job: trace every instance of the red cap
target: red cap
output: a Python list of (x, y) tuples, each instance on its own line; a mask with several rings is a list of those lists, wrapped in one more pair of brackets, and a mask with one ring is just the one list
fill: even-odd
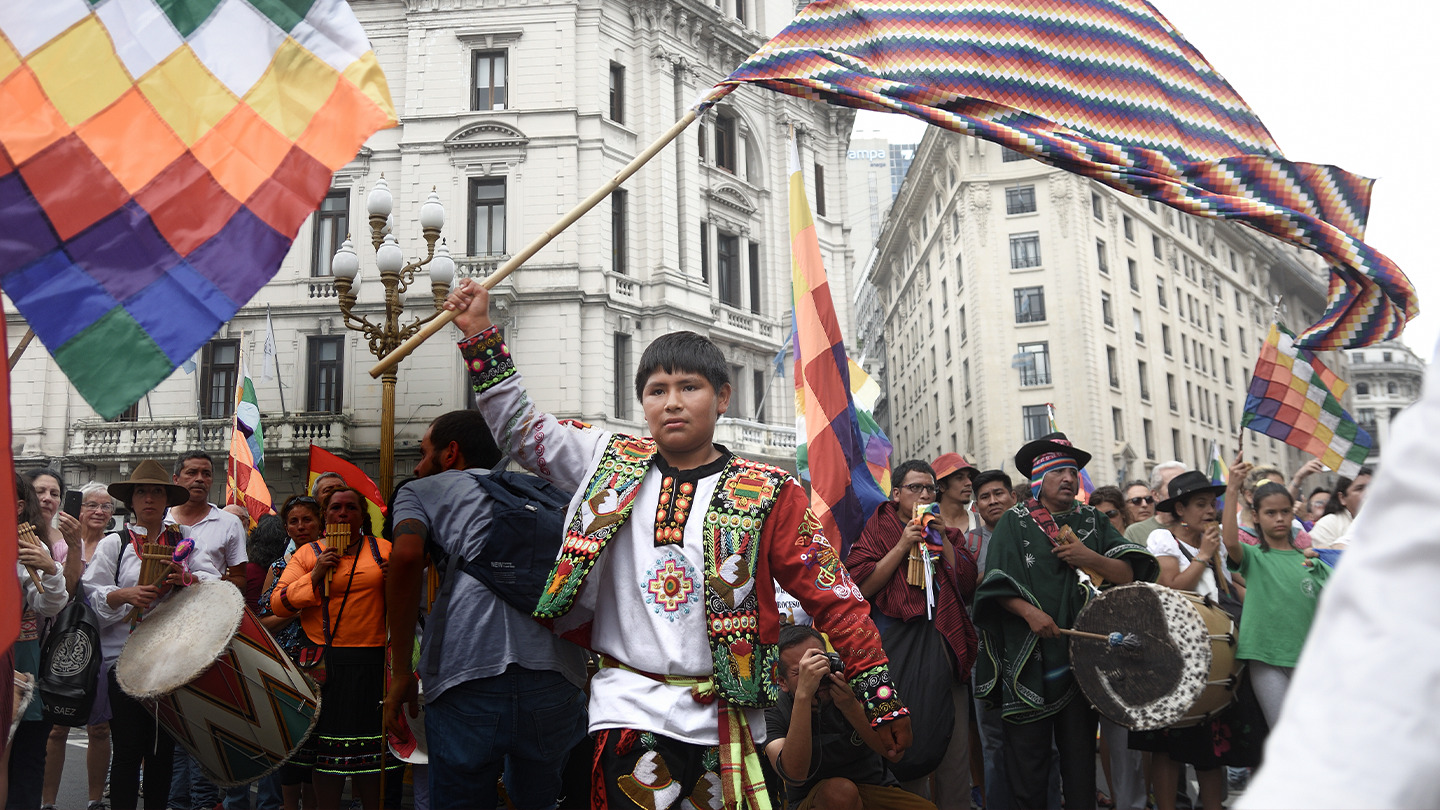
[(950, 452), (941, 455), (934, 460), (931, 465), (934, 471), (937, 482), (957, 472), (967, 471), (971, 477), (979, 473), (978, 468), (972, 465), (958, 453)]

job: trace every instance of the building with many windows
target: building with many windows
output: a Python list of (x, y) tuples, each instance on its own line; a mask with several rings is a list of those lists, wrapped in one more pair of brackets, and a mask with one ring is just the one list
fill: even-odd
[[(896, 461), (957, 450), (982, 466), (1013, 468), (1013, 454), (1026, 441), (1047, 433), (1050, 405), (1059, 428), (1095, 456), (1089, 469), (1096, 485), (1144, 477), (1155, 463), (1176, 457), (1196, 467), (1206, 463), (1214, 440), (1228, 461), (1236, 451), (1246, 388), (1278, 298), (1280, 318), (1293, 326), (1310, 323), (1323, 309), (1326, 287), (1323, 267), (1315, 256), (1232, 224), (1196, 218), (1115, 191), (979, 140), (931, 128), (925, 136), (888, 218), (866, 278), (876, 287), (887, 352), (890, 436)], [(1248, 457), (1294, 470), (1304, 459), (1279, 443), (1251, 432), (1244, 441)], [(1331, 353), (1325, 359), (1344, 376), (1344, 358)]]
[[(31, 347), (14, 372), (14, 437), (19, 464), (59, 463), (70, 481), (114, 481), (144, 457), (167, 459), (198, 446), (224, 457), (242, 349), (258, 390), (266, 438), (267, 480), (278, 497), (293, 492), (302, 480), (311, 442), (351, 458), (374, 473), (380, 444), (380, 385), (366, 373), (374, 361), (363, 338), (343, 325), (330, 272), (331, 256), (349, 233), (361, 259), (357, 311), (374, 321), (384, 317), (364, 205), (382, 174), (396, 200), (392, 226), (408, 258), (423, 257), (418, 210), (433, 188), (448, 212), (444, 235), (461, 277), (483, 277), (602, 184), (683, 115), (687, 108), (793, 15), (788, 0), (582, 0), (564, 3), (352, 1), (390, 82), (401, 126), (375, 134), (352, 162), (334, 175), (331, 191), (298, 235), (278, 274), (204, 348), (192, 373), (178, 371), (118, 420), (102, 422), (76, 394), (39, 344)], [(744, 87), (723, 101), (614, 194), (494, 290), (493, 307), (536, 401), (559, 415), (624, 430), (644, 431), (632, 381), (641, 351), (657, 335), (686, 328), (710, 335), (726, 352), (735, 390), (717, 439), (739, 453), (794, 467), (793, 398), (771, 362), (787, 337), (791, 293), (787, 209), (789, 133), (796, 130), (821, 244), (835, 290), (851, 289), (844, 225), (845, 154), (852, 112)], [(465, 376), (448, 328), (400, 365), (397, 393), (396, 478), (403, 478), (418, 457), (418, 440), (434, 416), (469, 404)], [(276, 379), (261, 379), (261, 353), (267, 312), (274, 320), (279, 360)], [(424, 270), (404, 298), (410, 314), (434, 311)], [(8, 333), (13, 346), (26, 324), (12, 313)]]
[(1389, 443), (1391, 422), (1402, 410), (1421, 396), (1426, 365), (1410, 348), (1400, 341), (1386, 341), (1369, 347), (1347, 351), (1350, 371), (1348, 378), (1352, 385), (1353, 414), (1359, 424), (1369, 432), (1374, 442), (1368, 464), (1379, 465), (1383, 447)]

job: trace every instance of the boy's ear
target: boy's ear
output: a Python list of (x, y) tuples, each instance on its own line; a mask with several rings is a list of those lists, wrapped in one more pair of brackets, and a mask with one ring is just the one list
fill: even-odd
[(717, 393), (716, 401), (717, 407), (717, 415), (721, 415), (725, 414), (728, 408), (733, 390), (731, 383), (724, 383)]

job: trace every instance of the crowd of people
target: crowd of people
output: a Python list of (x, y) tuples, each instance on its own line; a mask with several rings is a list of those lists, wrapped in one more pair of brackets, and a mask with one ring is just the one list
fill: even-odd
[[(651, 435), (636, 438), (554, 418), (536, 406), (488, 313), (488, 293), (466, 281), (451, 294), (476, 408), (443, 414), (426, 431), (414, 477), (395, 488), (384, 527), (370, 526), (366, 497), (332, 472), (257, 522), (209, 503), (214, 463), (204, 452), (185, 452), (168, 472), (158, 461), (141, 462), (124, 482), (82, 487), (78, 517), (61, 510), (67, 485), (54, 469), (17, 477), (18, 518), (37, 527), (43, 543), (21, 547), (17, 569), (26, 606), (21, 640), (10, 653), (15, 671), (37, 677), (46, 622), (77, 597), (97, 614), (103, 659), (85, 729), (89, 808), (318, 808), (398, 806), (401, 764), (386, 746), (425, 732), (427, 764), (412, 765), (415, 808), (718, 808), (736, 805), (811, 808), (1171, 808), (1190, 802), (1183, 776), (1193, 767), (1203, 808), (1215, 810), (1245, 769), (1257, 766), (1267, 726), (1276, 720), (1329, 569), (1324, 550), (1343, 549), (1370, 477), (1369, 469), (1326, 490), (1302, 488), (1321, 467), (1308, 463), (1293, 476), (1236, 458), (1223, 485), (1175, 460), (1154, 466), (1150, 480), (1081, 490), (1088, 454), (1059, 432), (1029, 442), (991, 470), (952, 453), (894, 464), (890, 493), (849, 549), (823, 535), (803, 487), (782, 471), (738, 458), (712, 438), (731, 395), (726, 360), (708, 339), (685, 332), (659, 337), (641, 357), (634, 385)], [(320, 715), (302, 747), (256, 784), (220, 789), (143, 705), (118, 686), (113, 666), (142, 613), (197, 580), (228, 580), (296, 665), (320, 685)], [(1096, 714), (1072, 672), (1070, 634), (1080, 610), (1108, 589), (1134, 581), (1194, 593), (1236, 618), (1240, 675), (1228, 708), (1188, 725), (1136, 732)], [(46, 722), (36, 703), (20, 717), (7, 750), (7, 808), (54, 807), (71, 728)], [(141, 581), (140, 546), (156, 542), (195, 549), (155, 581)], [(505, 511), (516, 480), (495, 472), (514, 463), (537, 476), (517, 511)], [(487, 553), (518, 536), (527, 550), (495, 563)], [(569, 502), (545, 522), (546, 486)], [(1097, 734), (1106, 787), (1096, 784)]]

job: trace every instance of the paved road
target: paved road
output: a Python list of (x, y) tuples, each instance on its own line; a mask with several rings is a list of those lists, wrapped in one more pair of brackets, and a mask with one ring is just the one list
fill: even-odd
[(86, 769), (87, 737), (85, 728), (72, 728), (65, 750), (65, 765), (56, 803), (57, 810), (84, 810), (87, 804), (87, 784)]

